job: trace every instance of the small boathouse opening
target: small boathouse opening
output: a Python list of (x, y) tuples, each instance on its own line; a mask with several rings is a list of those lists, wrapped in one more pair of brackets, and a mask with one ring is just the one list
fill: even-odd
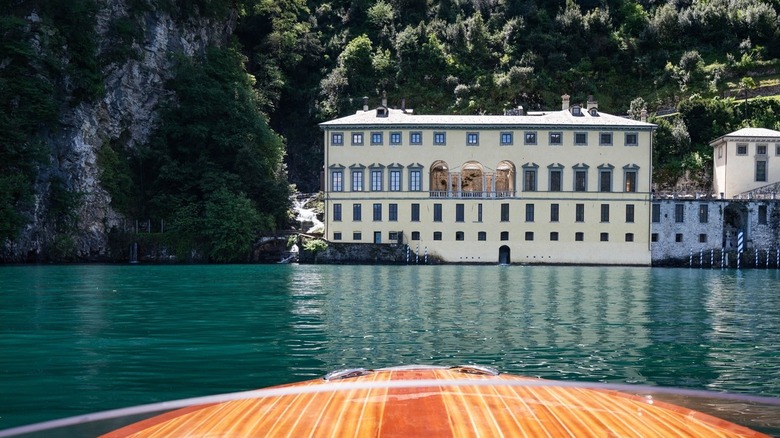
[(502, 245), (499, 249), (498, 263), (502, 265), (508, 265), (511, 263), (510, 252), (510, 248), (506, 245)]

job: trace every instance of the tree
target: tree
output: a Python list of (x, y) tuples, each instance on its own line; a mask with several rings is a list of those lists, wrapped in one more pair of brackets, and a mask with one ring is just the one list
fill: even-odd
[[(248, 230), (271, 229), (286, 224), (289, 192), (283, 165), (284, 143), (281, 137), (270, 129), (259, 107), (259, 98), (252, 88), (253, 81), (244, 69), (245, 58), (235, 48), (225, 49), (210, 48), (202, 60), (181, 59), (176, 79), (170, 83), (176, 98), (163, 109), (160, 126), (143, 152), (143, 174), (137, 175), (139, 182), (151, 176), (151, 181), (145, 181), (143, 194), (147, 216), (171, 219), (180, 239), (210, 247), (216, 260), (225, 261), (229, 251), (212, 240), (221, 232), (219, 239), (224, 239), (223, 231), (227, 229), (242, 234), (224, 244), (231, 248), (243, 248)], [(245, 217), (231, 219), (214, 211), (219, 207)], [(243, 257), (242, 251), (235, 251), (236, 257)]]

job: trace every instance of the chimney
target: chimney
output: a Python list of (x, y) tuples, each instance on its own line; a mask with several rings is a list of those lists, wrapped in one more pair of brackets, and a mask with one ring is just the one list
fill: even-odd
[(594, 100), (592, 95), (589, 95), (588, 97), (587, 108), (588, 110), (593, 109), (598, 109), (598, 102)]
[(565, 94), (561, 96), (562, 100), (562, 110), (568, 110), (569, 108), (570, 100), (570, 96), (567, 94)]
[(524, 109), (522, 105), (518, 105), (517, 108), (518, 115), (522, 116), (523, 114), (524, 116)]
[(383, 90), (382, 95), (382, 105), (383, 107), (387, 107), (387, 98), (386, 91)]
[(369, 97), (365, 96), (363, 98), (363, 111), (367, 111), (369, 110), (368, 103), (368, 98)]
[(647, 111), (646, 109), (642, 109), (640, 115), (640, 120), (643, 122), (647, 122)]
[(405, 98), (403, 98), (401, 102), (401, 108), (402, 112), (406, 113), (406, 105)]

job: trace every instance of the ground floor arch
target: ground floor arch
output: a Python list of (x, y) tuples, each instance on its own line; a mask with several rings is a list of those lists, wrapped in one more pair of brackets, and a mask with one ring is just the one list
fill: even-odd
[(499, 264), (506, 265), (511, 264), (511, 255), (510, 257), (511, 251), (509, 247), (510, 246), (504, 245), (499, 248), (499, 255), (498, 260)]
[(747, 242), (750, 238), (749, 222), (748, 220), (749, 214), (747, 206), (742, 203), (731, 203), (724, 208), (723, 215), (723, 248), (730, 249), (737, 249), (738, 245), (738, 236), (742, 232), (743, 242)]

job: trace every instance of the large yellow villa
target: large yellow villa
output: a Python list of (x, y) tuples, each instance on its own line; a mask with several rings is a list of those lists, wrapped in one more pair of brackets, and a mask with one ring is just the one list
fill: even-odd
[(591, 99), (584, 105), (570, 104), (568, 95), (564, 95), (560, 111), (525, 112), (521, 107), (501, 115), (416, 115), (410, 109), (389, 109), (384, 98), (381, 106), (370, 110), (367, 104), (353, 115), (319, 124), (324, 131), (325, 238), (336, 243), (407, 243), (414, 252), (424, 252), (445, 262), (482, 263), (535, 263), (651, 265), (650, 247), (652, 135), (654, 124), (599, 112), (597, 103)]

